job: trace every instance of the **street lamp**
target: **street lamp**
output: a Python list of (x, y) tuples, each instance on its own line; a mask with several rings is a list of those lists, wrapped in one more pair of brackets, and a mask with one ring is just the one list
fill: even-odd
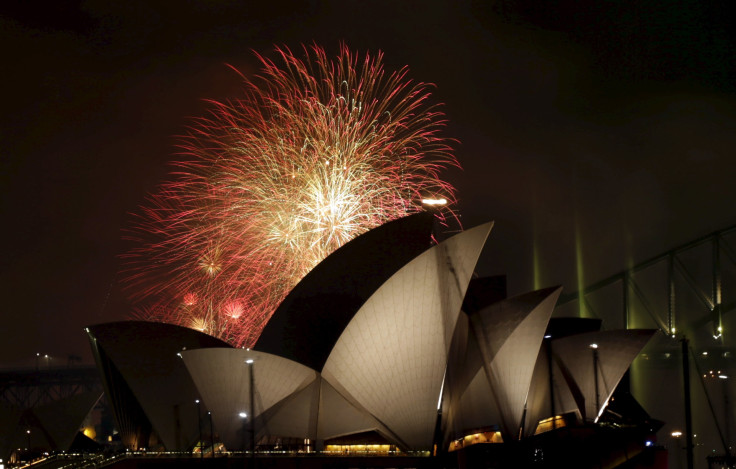
[(243, 452), (245, 452), (246, 446), (246, 435), (247, 431), (246, 426), (247, 413), (241, 411), (238, 415), (242, 422), (242, 448)]
[(729, 413), (732, 411), (729, 409), (728, 382), (729, 376), (719, 370), (718, 373), (718, 377), (722, 383), (722, 388), (724, 407), (724, 416), (725, 438), (726, 443), (724, 448), (726, 457), (731, 457), (730, 445), (729, 447), (731, 437), (730, 432), (730, 418)]
[(29, 429), (26, 431), (27, 435), (27, 450), (30, 454), (31, 446), (31, 430)]
[(600, 404), (599, 388), (598, 377), (598, 343), (591, 343), (590, 346), (593, 352), (594, 383), (595, 389), (595, 411), (594, 422), (597, 421), (600, 410), (599, 408)]
[(203, 459), (203, 454), (204, 456), (202, 445), (202, 428), (201, 421), (200, 400), (196, 398), (195, 403), (197, 407), (198, 425), (199, 436), (198, 443), (199, 446), (201, 459)]
[(214, 452), (215, 448), (214, 443), (214, 433), (212, 416), (211, 411), (208, 411), (208, 415), (210, 424), (210, 440), (212, 451), (212, 457), (214, 457)]
[(553, 358), (551, 341), (552, 335), (550, 334), (544, 334), (544, 340), (547, 356), (547, 367), (549, 382), (550, 411), (552, 418), (552, 427), (555, 431), (557, 422), (556, 419), (555, 402), (553, 372)]

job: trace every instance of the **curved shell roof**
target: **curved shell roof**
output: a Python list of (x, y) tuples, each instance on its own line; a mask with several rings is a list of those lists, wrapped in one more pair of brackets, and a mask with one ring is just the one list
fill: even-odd
[[(124, 321), (91, 326), (87, 328), (98, 365), (103, 371), (105, 391), (110, 396), (121, 433), (136, 433), (123, 436), (140, 445), (149, 446), (145, 435), (141, 433), (141, 421), (125, 423), (129, 409), (141, 409), (166, 448), (181, 450), (191, 447), (198, 435), (197, 408), (195, 402), (199, 395), (190, 376), (178, 354), (183, 350), (207, 347), (219, 347), (232, 348), (227, 343), (192, 329), (168, 324), (139, 321)], [(125, 383), (117, 382), (117, 376), (121, 376)]]
[(432, 242), (433, 215), (423, 212), (392, 221), (359, 236), (344, 245), (328, 256), (298, 283), (273, 314), (253, 348), (294, 360), (316, 370), (321, 370), (338, 338), (355, 314), (384, 281), (407, 263), (430, 247)]
[(323, 377), (339, 391), (359, 403), (399, 438), (402, 446), (417, 449), (426, 449), (431, 447), (436, 419), (437, 404), (442, 386), (450, 343), (462, 302), (480, 252), (492, 227), (491, 222), (460, 233), (421, 254), (388, 279), (369, 299), (358, 312), (338, 340), (323, 369)]

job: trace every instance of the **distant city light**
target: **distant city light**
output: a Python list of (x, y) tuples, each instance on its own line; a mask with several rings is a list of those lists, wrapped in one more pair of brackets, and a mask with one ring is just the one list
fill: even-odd
[(682, 436), (682, 432), (680, 431), (675, 431), (671, 433), (671, 436), (675, 438), (678, 438)]

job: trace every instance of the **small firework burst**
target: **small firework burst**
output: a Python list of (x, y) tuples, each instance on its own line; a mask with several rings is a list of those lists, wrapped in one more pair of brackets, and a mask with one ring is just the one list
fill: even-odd
[(252, 346), (273, 311), (292, 287), (322, 259), (351, 239), (372, 228), (421, 209), (421, 199), (441, 196), (450, 202), (437, 215), (451, 218), (454, 189), (440, 178), (441, 170), (457, 164), (448, 141), (439, 135), (444, 125), (443, 114), (429, 102), (431, 86), (408, 79), (406, 68), (389, 74), (382, 66), (382, 54), (358, 56), (343, 46), (335, 59), (329, 59), (322, 48), (304, 46), (302, 59), (287, 49), (277, 49), (277, 62), (259, 56), (263, 69), (258, 79), (244, 78), (244, 96), (228, 102), (211, 102), (210, 116), (196, 120), (181, 141), (182, 159), (174, 163), (176, 170), (140, 212), (129, 234), (136, 246), (127, 253), (127, 286), (140, 306), (136, 316), (196, 328), (240, 346)]

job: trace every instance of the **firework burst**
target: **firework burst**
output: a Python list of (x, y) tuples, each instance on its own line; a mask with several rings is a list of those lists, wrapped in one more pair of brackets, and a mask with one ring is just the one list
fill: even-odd
[(329, 59), (321, 47), (303, 47), (303, 59), (286, 49), (276, 49), (278, 60), (272, 61), (259, 55), (263, 70), (257, 79), (244, 78), (243, 98), (225, 102), (210, 102), (210, 115), (195, 121), (181, 143), (182, 156), (170, 178), (139, 212), (129, 236), (137, 246), (127, 253), (127, 283), (134, 300), (140, 304), (136, 316), (195, 328), (226, 340), (239, 347), (252, 345), (270, 316), (292, 287), (321, 260), (355, 236), (393, 219), (421, 210), (421, 198), (441, 195), (451, 202), (438, 216), (452, 216), (453, 188), (439, 177), (442, 169), (457, 164), (447, 140), (439, 135), (444, 125), (443, 114), (429, 102), (431, 86), (408, 79), (406, 68), (389, 74), (382, 66), (382, 54), (358, 56), (343, 46), (335, 59)]

